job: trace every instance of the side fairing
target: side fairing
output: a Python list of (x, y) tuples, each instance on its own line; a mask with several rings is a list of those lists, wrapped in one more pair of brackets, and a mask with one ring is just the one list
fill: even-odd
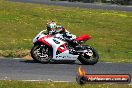
[(79, 55), (74, 55), (70, 54), (68, 48), (66, 47), (66, 43), (63, 41), (59, 39), (54, 37), (51, 37), (44, 40), (47, 42), (52, 46), (53, 50), (53, 58), (51, 59), (56, 60), (76, 60), (78, 56)]

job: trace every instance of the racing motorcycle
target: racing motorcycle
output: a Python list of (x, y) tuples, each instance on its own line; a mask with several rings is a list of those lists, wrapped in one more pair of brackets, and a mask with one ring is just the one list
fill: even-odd
[(74, 45), (72, 42), (71, 44), (65, 40), (64, 39), (62, 35), (63, 34), (60, 34), (50, 35), (45, 32), (48, 30), (44, 30), (42, 31), (38, 34), (36, 36), (33, 40), (33, 43), (34, 45), (31, 50), (31, 55), (34, 60), (41, 63), (55, 63), (68, 62), (73, 63), (78, 59), (82, 64), (89, 65), (93, 65), (97, 63), (99, 58), (99, 56), (95, 49), (92, 47), (88, 45), (83, 45), (84, 43), (85, 42), (91, 38), (91, 36), (87, 35), (83, 35), (76, 38), (76, 40), (78, 43), (78, 45)]

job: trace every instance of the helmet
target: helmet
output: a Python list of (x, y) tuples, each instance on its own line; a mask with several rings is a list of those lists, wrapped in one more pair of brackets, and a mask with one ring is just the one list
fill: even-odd
[(55, 29), (56, 27), (56, 23), (52, 21), (50, 22), (48, 22), (46, 26), (47, 28), (47, 30), (48, 32)]
[(65, 30), (62, 26), (57, 26), (56, 29), (57, 34), (58, 33), (62, 33), (66, 31)]

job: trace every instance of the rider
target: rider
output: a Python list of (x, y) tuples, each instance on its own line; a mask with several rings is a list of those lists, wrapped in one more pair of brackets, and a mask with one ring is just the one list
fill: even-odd
[(62, 34), (63, 38), (68, 42), (73, 44), (70, 44), (74, 46), (78, 45), (77, 41), (74, 39), (76, 39), (76, 35), (74, 35), (72, 34), (63, 27), (58, 25), (53, 21), (49, 22), (48, 21), (46, 28), (47, 26), (47, 29), (48, 33), (54, 35), (55, 34), (59, 34), (57, 33)]
[(46, 27), (48, 34), (53, 34), (54, 31), (55, 33), (56, 26), (57, 26), (55, 22), (51, 21), (52, 22), (48, 22), (46, 25)]

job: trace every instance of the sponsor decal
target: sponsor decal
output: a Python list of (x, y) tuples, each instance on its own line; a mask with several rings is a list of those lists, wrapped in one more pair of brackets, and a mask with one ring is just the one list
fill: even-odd
[(78, 57), (76, 56), (72, 56), (74, 55), (70, 56), (66, 55), (68, 56), (61, 55), (63, 56), (59, 55), (57, 55), (56, 58), (67, 59), (67, 58), (70, 59), (76, 59)]
[(78, 69), (77, 75), (76, 79), (77, 83), (81, 84), (90, 83), (130, 83), (131, 81), (131, 76), (128, 74), (86, 74), (85, 70), (80, 66)]

